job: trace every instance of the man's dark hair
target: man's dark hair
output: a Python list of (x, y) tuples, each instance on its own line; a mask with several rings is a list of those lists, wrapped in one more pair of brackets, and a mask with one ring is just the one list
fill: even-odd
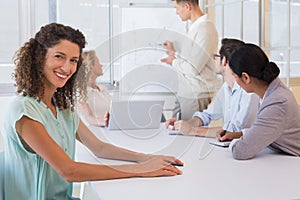
[(219, 53), (221, 56), (221, 61), (223, 57), (225, 57), (228, 63), (230, 60), (232, 55), (238, 47), (244, 45), (245, 43), (243, 41), (236, 39), (223, 38), (221, 42), (222, 45), (219, 51)]

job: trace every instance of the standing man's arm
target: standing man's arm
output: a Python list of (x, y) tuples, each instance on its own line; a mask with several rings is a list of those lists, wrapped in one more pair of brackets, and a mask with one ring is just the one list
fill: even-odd
[[(182, 47), (181, 54), (179, 55), (173, 60), (172, 65), (179, 71), (183, 74), (187, 76), (192, 76), (200, 74), (212, 58), (212, 56), (217, 50), (218, 39), (216, 31), (213, 24), (210, 22), (204, 22), (198, 27), (197, 32), (193, 33), (189, 33), (189, 38), (185, 42), (184, 46)], [(214, 67), (214, 63), (212, 61), (212, 67)], [(213, 70), (215, 69), (210, 69)]]
[(166, 50), (166, 54), (167, 52), (168, 57), (161, 59), (161, 62), (166, 63), (170, 65), (172, 65), (173, 60), (176, 59), (175, 55), (176, 51), (172, 42), (168, 41), (165, 41), (163, 44), (163, 48), (167, 49)]

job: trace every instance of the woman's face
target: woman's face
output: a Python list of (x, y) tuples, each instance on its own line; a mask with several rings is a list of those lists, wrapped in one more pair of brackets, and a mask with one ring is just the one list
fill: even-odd
[(232, 75), (233, 75), (235, 79), (238, 84), (239, 85), (245, 90), (243, 86), (243, 83), (239, 76), (233, 72), (232, 71)]
[(237, 74), (236, 75), (233, 71), (232, 74), (234, 77), (238, 85), (239, 85), (248, 93), (254, 92), (253, 91), (250, 83), (247, 83), (246, 79), (249, 79), (249, 76), (248, 78), (244, 78), (247, 76), (243, 73), (241, 77), (240, 78)]
[(102, 76), (103, 74), (102, 66), (99, 61), (99, 58), (96, 56), (95, 58), (94, 65), (92, 69), (94, 74), (97, 76)]
[(45, 64), (43, 70), (44, 75), (46, 79), (45, 85), (45, 89), (55, 89), (63, 87), (71, 76), (75, 73), (77, 68), (77, 64), (79, 60), (80, 50), (78, 45), (67, 40), (62, 40), (56, 45), (51, 48), (49, 48), (46, 55), (46, 59)]

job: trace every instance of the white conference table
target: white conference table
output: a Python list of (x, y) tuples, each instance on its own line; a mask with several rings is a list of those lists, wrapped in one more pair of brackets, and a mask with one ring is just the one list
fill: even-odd
[[(242, 161), (234, 160), (229, 149), (210, 145), (208, 141), (215, 140), (200, 137), (180, 136), (169, 136), (163, 127), (158, 130), (112, 131), (95, 127), (90, 127), (97, 136), (103, 140), (129, 149), (146, 153), (171, 155), (179, 158), (186, 164), (180, 169), (184, 172), (181, 176), (167, 177), (143, 178), (134, 178), (91, 182), (91, 186), (96, 192), (101, 200), (117, 200), (121, 199), (140, 200), (159, 200), (164, 199), (181, 200), (185, 199), (192, 200), (207, 199), (211, 200), (228, 199), (233, 200), (237, 199), (250, 200), (258, 199), (267, 200), (300, 199), (300, 158), (284, 155), (277, 154), (267, 149), (260, 153), (254, 158), (250, 160)], [(103, 164), (122, 164), (127, 162), (98, 159), (94, 158), (81, 144), (77, 144), (77, 158), (81, 161)]]

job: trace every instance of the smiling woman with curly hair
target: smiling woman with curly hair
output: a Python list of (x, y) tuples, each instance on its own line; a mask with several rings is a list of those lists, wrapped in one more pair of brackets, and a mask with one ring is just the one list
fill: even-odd
[[(45, 26), (17, 52), (15, 59), (16, 68), (15, 75), (18, 95), (12, 103), (5, 120), (3, 129), (5, 146), (5, 165), (4, 170), (5, 187), (4, 191), (5, 199), (33, 199), (37, 200), (52, 199), (72, 199), (72, 182), (99, 180), (132, 177), (149, 177), (181, 174), (180, 170), (170, 163), (183, 164), (180, 160), (170, 156), (152, 155), (134, 152), (105, 143), (98, 139), (82, 122), (74, 110), (74, 103), (77, 98), (85, 98), (86, 91), (85, 78), (85, 73), (78, 73), (81, 69), (81, 54), (86, 42), (82, 32), (61, 24), (52, 23)], [(84, 163), (74, 161), (76, 139), (87, 147), (98, 157), (138, 162), (137, 164), (129, 164), (110, 166)]]
[[(43, 66), (46, 61), (46, 54), (48, 49), (58, 44), (62, 40), (67, 40), (78, 45), (80, 48), (80, 55), (85, 45), (85, 38), (79, 30), (74, 31), (71, 27), (53, 24), (46, 27), (42, 27), (40, 31), (35, 36), (35, 38), (31, 38), (17, 53), (14, 61), (16, 66), (15, 77), (18, 93), (23, 93), (24, 96), (28, 95), (31, 97), (40, 97), (44, 96), (44, 89), (45, 77), (43, 74)], [(81, 55), (78, 59), (77, 64), (78, 69), (70, 79), (66, 83), (64, 87), (58, 88), (54, 94), (53, 100), (60, 109), (62, 108), (66, 109), (70, 107), (74, 109), (74, 98), (76, 98), (76, 88), (84, 99), (86, 95), (86, 86), (85, 81), (80, 82), (76, 81), (77, 73), (80, 69), (82, 61)], [(84, 77), (78, 77), (78, 80), (84, 80)], [(84, 72), (79, 75), (85, 76)]]

